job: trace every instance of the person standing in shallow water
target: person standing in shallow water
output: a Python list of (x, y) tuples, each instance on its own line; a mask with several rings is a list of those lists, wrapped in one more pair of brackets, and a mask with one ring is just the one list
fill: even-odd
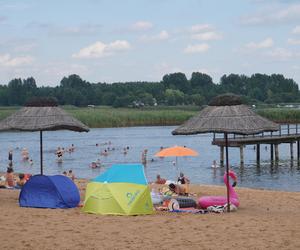
[(55, 154), (56, 154), (57, 158), (57, 162), (60, 163), (62, 163), (63, 157), (63, 153), (64, 151), (59, 147), (58, 147)]
[(146, 165), (147, 163), (147, 154), (148, 150), (146, 148), (142, 153), (141, 160), (143, 165)]
[(10, 165), (12, 166), (13, 164), (13, 151), (10, 149), (8, 153), (8, 160)]

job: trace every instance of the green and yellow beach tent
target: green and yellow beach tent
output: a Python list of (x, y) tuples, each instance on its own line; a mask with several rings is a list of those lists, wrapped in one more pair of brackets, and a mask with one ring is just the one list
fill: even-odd
[(83, 210), (85, 212), (99, 214), (126, 215), (136, 215), (153, 214), (153, 206), (150, 194), (150, 192), (144, 172), (144, 167), (140, 164), (117, 164), (114, 165), (101, 175), (93, 179), (87, 186), (85, 200)]

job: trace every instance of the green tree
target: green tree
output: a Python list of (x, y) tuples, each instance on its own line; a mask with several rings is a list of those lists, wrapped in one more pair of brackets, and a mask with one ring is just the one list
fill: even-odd
[(190, 84), (186, 77), (184, 73), (178, 72), (179, 73), (174, 73), (165, 75), (163, 78), (163, 85), (164, 85), (166, 89), (177, 89), (183, 92), (184, 93), (186, 93), (190, 91)]
[(179, 90), (170, 89), (166, 89), (165, 94), (166, 101), (168, 105), (175, 105), (182, 104), (184, 100), (184, 93)]

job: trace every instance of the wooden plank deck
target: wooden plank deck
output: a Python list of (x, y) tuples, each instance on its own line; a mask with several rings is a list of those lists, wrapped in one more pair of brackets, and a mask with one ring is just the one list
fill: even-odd
[[(228, 146), (231, 147), (239, 147), (244, 145), (265, 144), (273, 144), (288, 143), (292, 143), (297, 141), (300, 140), (300, 134), (286, 134), (282, 135), (275, 135), (269, 136), (271, 135), (265, 136), (254, 136), (256, 137), (250, 136), (232, 138), (228, 138)], [(225, 144), (225, 139), (223, 138), (216, 138), (212, 140), (212, 145), (223, 146), (224, 148)]]

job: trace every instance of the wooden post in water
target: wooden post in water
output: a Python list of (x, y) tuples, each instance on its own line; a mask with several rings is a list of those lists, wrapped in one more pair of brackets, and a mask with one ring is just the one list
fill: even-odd
[(240, 163), (242, 167), (244, 163), (244, 154), (243, 150), (244, 146), (242, 146), (244, 145), (240, 146)]
[(260, 165), (260, 144), (256, 144), (256, 160), (258, 165)]
[(224, 165), (224, 146), (220, 146), (220, 166), (223, 167)]
[(271, 164), (274, 160), (274, 144), (270, 144), (270, 152)]
[(290, 151), (291, 159), (292, 161), (294, 157), (293, 154), (293, 142), (291, 142), (290, 145)]
[(278, 162), (279, 160), (279, 151), (278, 144), (273, 145), (275, 146), (275, 162)]
[(297, 160), (299, 164), (300, 158), (300, 142), (298, 139), (297, 142)]

